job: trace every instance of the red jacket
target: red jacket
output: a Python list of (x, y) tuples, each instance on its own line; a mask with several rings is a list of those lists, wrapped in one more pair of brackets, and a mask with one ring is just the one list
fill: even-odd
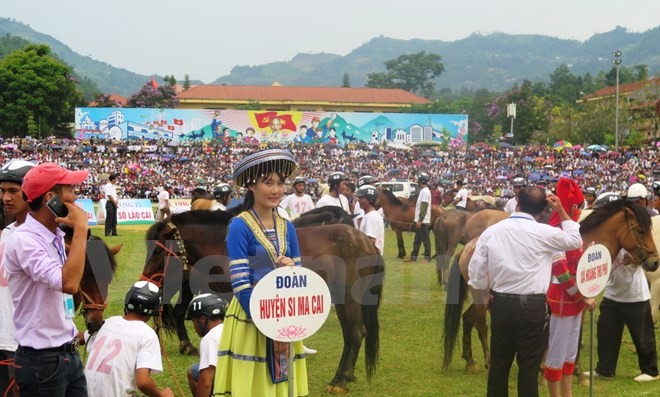
[(580, 314), (586, 306), (576, 284), (576, 273), (579, 260), (583, 252), (581, 248), (576, 250), (568, 251), (564, 254), (558, 254), (553, 258), (552, 271), (553, 280), (547, 294), (547, 301), (553, 315), (562, 316), (574, 316)]

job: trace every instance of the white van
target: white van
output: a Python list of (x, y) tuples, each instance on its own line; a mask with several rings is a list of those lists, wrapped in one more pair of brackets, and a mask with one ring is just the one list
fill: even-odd
[(377, 183), (378, 187), (385, 188), (391, 191), (397, 197), (409, 198), (411, 196), (415, 195), (418, 191), (418, 187), (417, 183), (413, 182), (403, 181), (393, 181), (391, 182), (385, 182)]

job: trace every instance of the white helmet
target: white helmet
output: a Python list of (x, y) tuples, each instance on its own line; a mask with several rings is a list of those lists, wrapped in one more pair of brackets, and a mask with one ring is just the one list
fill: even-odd
[(645, 198), (648, 196), (648, 192), (646, 188), (643, 184), (639, 183), (633, 183), (628, 189), (627, 194), (627, 198), (633, 200), (639, 199), (641, 198)]

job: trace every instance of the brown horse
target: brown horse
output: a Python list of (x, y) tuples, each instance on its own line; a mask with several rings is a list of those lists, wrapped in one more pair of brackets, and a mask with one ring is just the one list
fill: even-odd
[[(371, 241), (354, 227), (342, 224), (333, 224), (320, 227), (305, 227), (296, 229), (302, 258), (302, 265), (312, 269), (321, 275), (328, 284), (342, 330), (344, 347), (335, 376), (328, 385), (327, 392), (342, 393), (346, 391), (348, 382), (355, 381), (354, 370), (361, 344), (365, 340), (365, 359), (368, 380), (374, 374), (378, 358), (379, 342), (378, 312), (384, 272), (384, 262)], [(223, 211), (191, 211), (172, 216), (170, 223), (156, 223), (147, 231), (148, 255), (142, 278), (163, 283), (164, 301), (168, 301), (176, 292), (180, 292), (182, 303), (165, 310), (171, 315), (163, 317), (167, 325), (176, 326), (182, 350), (191, 346), (183, 322), (185, 311), (193, 293), (215, 291), (230, 300), (232, 296), (225, 242), (228, 224), (233, 214)]]
[[(660, 260), (651, 232), (651, 219), (646, 210), (625, 200), (618, 200), (606, 204), (593, 212), (580, 222), (580, 231), (584, 244), (589, 246), (592, 242), (603, 244), (608, 250), (612, 258), (616, 257), (621, 249), (629, 251), (635, 262), (642, 265), (645, 270), (653, 272), (659, 267)], [(448, 304), (445, 309), (445, 322), (443, 334), (444, 342), (443, 368), (449, 368), (458, 332), (462, 308), (467, 292), (467, 268), (478, 239), (475, 235), (452, 265), (447, 293)], [(487, 342), (486, 309), (483, 305), (477, 305), (473, 303), (463, 316), (464, 325), (463, 346), (463, 357), (466, 361), (466, 370), (472, 370), (476, 365), (472, 358), (471, 339), (469, 333), (475, 324), (480, 324), (478, 328), (486, 362), (488, 368), (489, 353)], [(481, 229), (477, 227), (472, 228), (473, 232), (479, 234), (487, 227), (499, 221), (494, 217), (489, 221), (484, 221), (481, 225)]]
[[(405, 231), (413, 231), (415, 208), (418, 195), (412, 196), (408, 200), (397, 198), (389, 189), (379, 189), (377, 206), (383, 210), (384, 218), (395, 233), (397, 240), (398, 253), (397, 258), (401, 259), (406, 257), (406, 252), (402, 233)], [(431, 206), (431, 224), (434, 224), (436, 220), (444, 211), (442, 207), (438, 206)]]
[[(86, 327), (90, 334), (93, 334), (99, 330), (104, 323), (103, 312), (107, 306), (106, 302), (109, 285), (112, 280), (117, 263), (114, 257), (118, 254), (123, 245), (117, 245), (112, 248), (108, 247), (101, 238), (92, 235), (88, 231), (88, 236), (85, 265), (79, 291), (74, 296), (74, 306), (77, 310), (80, 306), (80, 313), (84, 316)], [(65, 234), (65, 246), (67, 253), (73, 234), (73, 230), (69, 228), (63, 227)]]

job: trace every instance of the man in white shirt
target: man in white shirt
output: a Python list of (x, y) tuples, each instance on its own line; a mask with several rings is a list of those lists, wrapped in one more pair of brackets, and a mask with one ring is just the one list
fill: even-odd
[(424, 262), (430, 262), (431, 258), (431, 247), (429, 234), (431, 225), (431, 193), (428, 184), (430, 177), (426, 172), (421, 172), (418, 176), (417, 181), (420, 188), (416, 204), (414, 219), (415, 236), (412, 250), (410, 258), (403, 259), (406, 262), (413, 262), (417, 261), (417, 257), (422, 243), (424, 247)]
[(361, 208), (364, 212), (364, 215), (360, 223), (359, 230), (366, 234), (374, 244), (380, 254), (383, 255), (385, 234), (384, 229), (384, 222), (382, 216), (376, 211), (375, 206), (378, 195), (376, 188), (370, 185), (364, 185), (356, 191), (355, 195), (358, 199)]
[(158, 388), (151, 377), (151, 371), (162, 372), (161, 354), (157, 334), (146, 323), (161, 306), (160, 289), (154, 284), (146, 281), (138, 281), (129, 290), (125, 299), (125, 315), (109, 317), (99, 331), (91, 337), (87, 344), (88, 359), (85, 368), (89, 397), (120, 396), (136, 395), (140, 392), (148, 396), (168, 397), (174, 395), (169, 388), (162, 390)]
[(116, 183), (117, 178), (117, 174), (111, 174), (107, 183), (103, 187), (104, 197), (106, 200), (105, 209), (106, 207), (105, 232), (105, 236), (117, 236), (117, 217), (118, 199)]
[(463, 185), (463, 181), (459, 179), (456, 183), (456, 188), (458, 191), (455, 196), (453, 202), (455, 204), (455, 208), (458, 209), (466, 210), (467, 203), (468, 197), (468, 191)]
[(347, 183), (348, 179), (342, 172), (334, 172), (328, 177), (329, 193), (320, 198), (316, 204), (317, 208), (325, 206), (335, 206), (340, 207), (348, 213), (350, 213), (349, 203), (346, 197), (343, 193), (349, 188)]
[(155, 221), (158, 222), (163, 221), (171, 215), (170, 202), (169, 204), (170, 195), (168, 190), (169, 186), (165, 186), (157, 195), (158, 201), (157, 208), (157, 212), (155, 216)]
[(224, 317), (228, 306), (227, 302), (215, 294), (207, 293), (196, 296), (189, 304), (186, 315), (186, 320), (192, 320), (196, 333), (202, 338), (200, 342), (200, 361), (188, 368), (188, 380), (191, 392), (194, 397), (210, 397), (213, 387), (218, 357), (218, 347), (222, 334)]
[[(13, 321), (14, 307), (8, 285), (8, 279), (4, 264), (2, 262), (5, 245), (9, 238), (18, 227), (25, 222), (27, 215), (30, 210), (29, 206), (25, 199), (21, 184), (26, 173), (35, 166), (32, 162), (21, 160), (13, 160), (0, 169), (0, 189), (2, 204), (7, 215), (16, 220), (0, 231), (0, 318), (4, 319), (0, 323), (0, 361), (13, 360), (18, 346), (15, 337), (16, 328)], [(10, 381), (14, 376), (14, 368), (10, 365), (0, 365), (0, 393), (4, 393), (9, 390), (7, 396), (17, 397), (19, 392), (16, 383), (9, 389)]]
[[(361, 207), (359, 200), (355, 200), (355, 204), (352, 212), (354, 217), (353, 219), (355, 227), (359, 229), (362, 219), (365, 215), (365, 211)], [(376, 178), (369, 175), (364, 175), (358, 179), (357, 186), (358, 189), (366, 185), (370, 185), (375, 187), (378, 182)]]
[(520, 177), (514, 177), (511, 183), (513, 189), (514, 197), (510, 198), (506, 203), (504, 208), (505, 212), (511, 213), (515, 212), (517, 207), (519, 194), (522, 188), (526, 187), (526, 182), (524, 178)]
[[(578, 223), (571, 220), (557, 197), (551, 194), (547, 196), (543, 190), (535, 187), (521, 189), (517, 210), (508, 218), (486, 229), (479, 238), (468, 268), (469, 284), (475, 291), (475, 302), (489, 305), (491, 316), (491, 364), (488, 377), (487, 397), (508, 396), (508, 376), (515, 357), (518, 365), (518, 396), (538, 397), (538, 371), (548, 343), (548, 327), (549, 313), (546, 302), (546, 293), (550, 285), (553, 254), (558, 251), (567, 251), (579, 248), (583, 245)], [(534, 217), (543, 213), (547, 203), (560, 215), (562, 229), (538, 223)]]
[(304, 177), (299, 176), (294, 179), (293, 186), (294, 192), (288, 196), (284, 197), (280, 203), (280, 207), (284, 208), (288, 213), (291, 219), (294, 219), (314, 208), (314, 204), (311, 197), (305, 193), (306, 181)]

